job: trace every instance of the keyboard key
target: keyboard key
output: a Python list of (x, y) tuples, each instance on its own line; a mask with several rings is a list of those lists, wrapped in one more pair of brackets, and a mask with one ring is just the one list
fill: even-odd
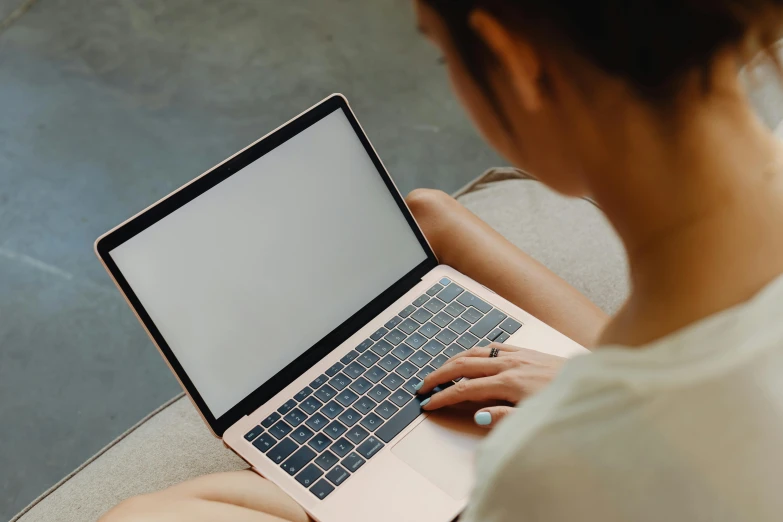
[(263, 453), (265, 453), (277, 443), (277, 440), (269, 434), (265, 433), (258, 438), (252, 444)]
[(449, 357), (444, 354), (439, 354), (432, 360), (430, 364), (437, 369), (441, 367), (449, 358)]
[(428, 295), (424, 294), (423, 294), (415, 300), (412, 304), (414, 306), (419, 307), (421, 306), (428, 301), (430, 297)]
[(449, 329), (451, 329), (459, 334), (463, 333), (472, 325), (463, 319), (458, 318), (449, 325)]
[(379, 416), (374, 413), (370, 413), (361, 421), (361, 425), (369, 431), (373, 431), (379, 427), (383, 424), (383, 420)]
[(417, 391), (416, 387), (423, 380), (416, 377), (414, 377), (405, 383), (402, 389), (409, 393), (413, 396), (415, 396)]
[(457, 344), (453, 344), (444, 350), (443, 354), (450, 358), (464, 351), (462, 347)]
[(305, 444), (314, 434), (310, 429), (305, 426), (301, 426), (294, 429), (290, 437), (300, 444)]
[(453, 302), (446, 307), (445, 311), (454, 317), (458, 317), (465, 311), (467, 307), (457, 302)]
[(363, 394), (372, 387), (372, 383), (363, 377), (361, 377), (356, 380), (350, 385), (350, 389), (354, 391), (361, 396)]
[(341, 485), (351, 474), (341, 466), (337, 466), (329, 472), (326, 477), (330, 482), (336, 486)]
[(431, 322), (428, 322), (419, 329), (419, 333), (423, 335), (428, 338), (434, 337), (441, 329), (437, 326)]
[(369, 370), (365, 373), (364, 377), (373, 383), (377, 383), (384, 378), (388, 373), (378, 366), (375, 366)]
[(300, 448), (284, 462), (281, 467), (289, 474), (293, 476), (306, 466), (309, 462), (315, 458), (316, 454), (312, 449), (306, 446)]
[(421, 414), (421, 403), (425, 398), (416, 396), (383, 426), (375, 433), (376, 437), (385, 443), (388, 443), (403, 430)]
[(292, 428), (283, 421), (279, 421), (269, 429), (269, 433), (273, 435), (277, 439), (279, 440), (283, 438), (292, 431)]
[(426, 323), (429, 319), (433, 317), (433, 314), (424, 308), (419, 308), (411, 317), (421, 324)]
[(407, 361), (398, 366), (395, 371), (406, 379), (410, 378), (411, 376), (415, 374), (418, 368), (409, 362)]
[(349, 453), (355, 446), (344, 438), (342, 438), (334, 443), (330, 449), (333, 452), (340, 457), (342, 457)]
[(384, 446), (384, 444), (374, 436), (370, 436), (366, 441), (357, 447), (356, 451), (366, 459), (368, 460), (380, 451)]
[(385, 401), (379, 405), (375, 410), (376, 413), (384, 419), (388, 419), (395, 413), (398, 411), (398, 408), (388, 401)]
[(369, 337), (376, 342), (382, 338), (388, 331), (386, 328), (382, 327), (379, 329)]
[(381, 340), (372, 347), (372, 351), (379, 356), (383, 356), (391, 351), (393, 348), (392, 344), (385, 340)]
[(378, 361), (380, 357), (371, 351), (369, 351), (364, 353), (357, 359), (364, 367), (369, 368)]
[(424, 309), (425, 308), (434, 314), (436, 314), (442, 310), (446, 305), (439, 299), (433, 298), (424, 305)]
[(423, 351), (417, 351), (409, 360), (421, 369), (423, 367), (433, 358)]
[(344, 459), (341, 464), (349, 471), (354, 474), (365, 462), (357, 453), (353, 452), (349, 456)]
[(360, 420), (361, 416), (358, 412), (351, 408), (349, 408), (338, 417), (338, 420), (347, 427), (351, 427), (355, 424)]
[(466, 306), (467, 307), (472, 306), (485, 314), (489, 312), (492, 308), (492, 306), (482, 300), (469, 292), (464, 292), (458, 297), (458, 302)]
[(385, 378), (381, 382), (384, 386), (390, 390), (394, 390), (404, 383), (404, 379), (395, 373), (391, 373)]
[(389, 372), (390, 372), (400, 364), (400, 361), (392, 355), (388, 355), (382, 359), (377, 365)]
[(329, 386), (330, 384), (335, 390), (340, 391), (347, 387), (351, 381), (347, 376), (342, 373), (335, 375), (329, 382)]
[(373, 342), (371, 339), (367, 339), (364, 341), (355, 348), (356, 352), (362, 353), (364, 352), (372, 346)]
[(473, 335), (471, 333), (467, 332), (460, 337), (457, 341), (457, 343), (466, 349), (470, 349), (477, 343), (479, 339)]
[(407, 339), (405, 344), (409, 346), (414, 349), (418, 349), (419, 348), (428, 341), (428, 338), (418, 332), (416, 332)]
[(438, 298), (447, 303), (452, 301), (463, 292), (463, 289), (457, 285), (452, 283), (443, 290), (438, 294), (437, 293)]
[(420, 379), (423, 380), (427, 377), (426, 376), (435, 371), (431, 366), (427, 366), (418, 372), (416, 376)]
[(360, 426), (355, 426), (350, 428), (345, 437), (355, 444), (358, 444), (367, 437), (369, 433), (365, 429)]
[(485, 337), (507, 317), (504, 313), (496, 309), (494, 309), (474, 325), (470, 330), (472, 334), (479, 338)]
[(368, 413), (375, 407), (376, 403), (371, 399), (367, 397), (362, 397), (354, 404), (354, 408), (361, 413), (366, 415)]
[(411, 319), (407, 319), (399, 325), (398, 329), (407, 335), (409, 335), (418, 329), (419, 323)]
[(522, 325), (521, 323), (512, 318), (507, 318), (499, 327), (508, 333), (512, 335), (517, 332)]
[(323, 433), (319, 433), (309, 441), (308, 445), (316, 451), (320, 452), (328, 448), (332, 441)]
[(358, 395), (349, 389), (347, 389), (340, 392), (337, 396), (336, 400), (345, 407), (349, 406), (358, 399)]
[(265, 428), (269, 428), (275, 422), (281, 418), (280, 414), (274, 412), (261, 422), (261, 425)]
[(326, 402), (330, 400), (335, 396), (337, 392), (332, 388), (328, 385), (324, 385), (315, 392), (314, 395), (323, 402)]
[(402, 332), (398, 329), (394, 329), (387, 334), (384, 339), (390, 343), (395, 346), (399, 344), (408, 336)]
[(399, 313), (399, 316), (403, 318), (407, 318), (409, 316), (415, 311), (417, 307), (413, 305), (409, 305)]
[(315, 460), (315, 464), (316, 464), (321, 468), (328, 471), (330, 469), (339, 462), (339, 458), (330, 451), (325, 451)]
[(331, 401), (322, 408), (321, 412), (330, 419), (334, 419), (341, 413), (344, 411), (344, 407), (334, 401)]
[(254, 428), (244, 435), (244, 437), (247, 441), (251, 442), (260, 435), (263, 431), (263, 427), (259, 425), (258, 425), (254, 427)]
[(328, 378), (325, 374), (322, 374), (310, 383), (310, 387), (313, 389), (317, 389), (318, 388), (327, 382)]
[(297, 450), (298, 446), (295, 442), (287, 438), (280, 442), (270, 450), (267, 452), (267, 456), (274, 462), (278, 464), (282, 463), (286, 459), (295, 451)]
[(308, 419), (305, 423), (308, 427), (317, 432), (322, 428), (328, 423), (328, 419), (320, 413), (316, 413)]
[(343, 364), (347, 365), (348, 364), (352, 361), (359, 356), (359, 352), (352, 350), (342, 358), (341, 358), (340, 362)]
[(443, 286), (447, 286), (451, 283), (450, 279), (444, 277), (444, 278), (441, 279), (439, 283)]
[(453, 319), (448, 313), (444, 312), (440, 312), (432, 318), (432, 322), (440, 328), (446, 327)]
[(491, 341), (493, 341), (505, 332), (499, 328), (497, 328), (489, 334), (487, 335), (487, 339)]
[(384, 327), (390, 330), (395, 327), (404, 319), (398, 316), (395, 316), (384, 325)]
[(439, 284), (435, 284), (434, 286), (429, 289), (426, 293), (430, 296), (434, 296), (444, 288), (443, 286)]
[(427, 353), (432, 356), (436, 356), (445, 348), (444, 344), (434, 339), (432, 339), (425, 344), (422, 348)]
[(445, 345), (447, 345), (454, 341), (459, 335), (448, 329), (443, 329), (435, 338), (441, 342)]
[(466, 310), (461, 316), (464, 319), (470, 323), (474, 324), (482, 318), (482, 314), (476, 309), (471, 307)]
[(357, 379), (363, 372), (364, 374), (365, 369), (362, 365), (354, 361), (345, 368), (344, 371), (345, 374), (352, 379)]
[(485, 347), (492, 343), (489, 340), (485, 339), (483, 339), (478, 342), (476, 346), (479, 347)]
[(297, 402), (301, 402), (307, 398), (312, 392), (312, 388), (308, 387), (305, 387), (305, 388), (295, 395), (294, 398)]
[(318, 481), (315, 485), (311, 487), (309, 491), (318, 498), (322, 500), (326, 498), (335, 488), (324, 479)]
[(286, 414), (295, 407), (297, 406), (297, 403), (294, 399), (290, 399), (280, 407), (276, 410), (279, 414), (284, 415)]
[(344, 366), (341, 362), (337, 362), (325, 372), (328, 377), (332, 377), (338, 373)]
[(415, 351), (408, 345), (403, 343), (394, 349), (391, 353), (401, 361), (406, 359), (410, 355)]
[(297, 408), (295, 408), (284, 417), (284, 419), (290, 426), (295, 427), (302, 423), (306, 419), (307, 415), (303, 412)]
[(386, 388), (379, 384), (372, 389), (368, 394), (368, 396), (377, 402), (379, 402), (386, 398), (390, 393)]
[(341, 435), (347, 431), (347, 428), (337, 421), (333, 421), (324, 429), (324, 433), (325, 433), (334, 440), (338, 439)]
[(405, 405), (409, 401), (412, 399), (412, 395), (403, 390), (398, 390), (390, 396), (390, 399), (396, 406), (401, 407)]
[(510, 337), (509, 334), (504, 332), (499, 336), (496, 338), (494, 342), (501, 343), (502, 343), (506, 342), (509, 338)]
[(302, 472), (298, 474), (295, 478), (302, 485), (307, 488), (314, 484), (316, 480), (322, 476), (323, 472), (315, 465), (311, 464), (305, 468)]

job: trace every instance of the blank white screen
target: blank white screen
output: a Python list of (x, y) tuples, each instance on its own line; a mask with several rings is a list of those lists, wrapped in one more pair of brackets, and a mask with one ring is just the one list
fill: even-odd
[(427, 258), (426, 255), (344, 114), (338, 110), (110, 252), (111, 256), (216, 418), (223, 414)]

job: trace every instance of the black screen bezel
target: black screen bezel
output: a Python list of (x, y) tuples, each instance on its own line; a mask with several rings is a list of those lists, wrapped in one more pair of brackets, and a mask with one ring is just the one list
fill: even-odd
[[(331, 96), (290, 122), (214, 168), (96, 241), (96, 251), (115, 280), (164, 356), (216, 435), (220, 438), (227, 428), (266, 402), (368, 323), (418, 283), (423, 276), (438, 265), (437, 259), (369, 141), (342, 95), (337, 94)], [(216, 419), (140, 301), (109, 254), (114, 249), (148, 228), (311, 126), (337, 110), (342, 110), (365, 149), (426, 254), (426, 259), (386, 290), (220, 417)]]

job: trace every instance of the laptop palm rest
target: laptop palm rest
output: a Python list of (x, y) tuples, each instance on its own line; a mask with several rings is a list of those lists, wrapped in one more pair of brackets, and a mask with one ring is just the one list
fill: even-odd
[(453, 411), (448, 413), (434, 413), (422, 422), (391, 449), (392, 453), (455, 500), (463, 500), (467, 498), (473, 485), (473, 475), (474, 455), (477, 445), (488, 432), (474, 425), (470, 417)]

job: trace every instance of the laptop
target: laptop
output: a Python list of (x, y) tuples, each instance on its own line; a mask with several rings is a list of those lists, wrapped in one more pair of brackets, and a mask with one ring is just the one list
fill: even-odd
[(423, 414), (414, 386), (457, 353), (496, 341), (570, 356), (584, 351), (579, 345), (466, 276), (439, 262), (343, 96), (336, 93), (97, 239), (94, 250), (213, 434), (261, 475), (277, 484), (319, 522), (384, 521), (451, 521), (463, 510), (472, 486), (473, 453), (486, 431), (473, 425), (472, 411), (454, 410)]

